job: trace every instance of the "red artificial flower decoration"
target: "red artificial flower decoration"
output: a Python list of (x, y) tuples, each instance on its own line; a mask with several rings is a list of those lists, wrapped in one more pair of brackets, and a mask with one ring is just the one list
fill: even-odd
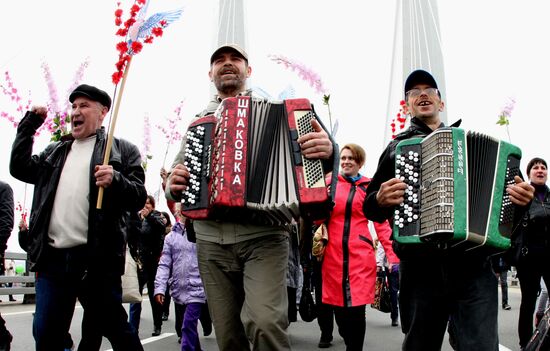
[(134, 4), (130, 9), (130, 11), (134, 16), (132, 16), (132, 18), (137, 14), (141, 8), (142, 7), (137, 4)]
[[(118, 70), (112, 74), (112, 80), (114, 84), (118, 84), (123, 76), (126, 66), (132, 55), (140, 52), (142, 48), (142, 44), (138, 42), (132, 42), (129, 47), (127, 40), (116, 44), (116, 49), (119, 53), (119, 58), (115, 65)], [(124, 23), (121, 18), (123, 10), (119, 8), (115, 11), (115, 24), (118, 28), (116, 32), (116, 36), (126, 37), (130, 28), (136, 21), (136, 16), (145, 3), (145, 0), (137, 0), (136, 3), (131, 6), (130, 11), (130, 17)], [(117, 6), (120, 6), (120, 2), (117, 2)]]
[(120, 36), (124, 36), (123, 37), (127, 35), (128, 31), (128, 29), (124, 28), (120, 28), (120, 30), (119, 28), (115, 34)]
[(158, 37), (162, 36), (163, 32), (163, 29), (160, 27), (156, 27), (152, 29), (152, 34)]
[(19, 201), (18, 204), (16, 207), (16, 211), (21, 212), (21, 217), (25, 223), (27, 220), (27, 211), (26, 209)]
[(121, 79), (123, 75), (124, 74), (120, 71), (119, 71), (112, 73), (112, 80), (114, 84), (118, 84)]
[[(138, 37), (127, 38), (128, 34), (135, 35), (131, 33), (139, 33), (140, 28), (131, 28), (135, 25), (137, 21), (136, 17), (148, 0), (135, 0), (129, 11), (129, 17), (124, 21), (122, 20), (123, 10), (119, 8), (115, 11), (115, 23), (118, 28), (116, 32), (116, 36), (121, 36), (125, 38), (124, 42), (120, 42), (116, 44), (116, 48), (119, 53), (119, 58), (116, 64), (117, 71), (112, 76), (112, 80), (114, 84), (118, 84), (123, 75), (128, 63), (133, 55), (139, 53), (143, 48), (143, 43), (151, 44), (155, 37), (159, 37), (163, 35), (163, 29), (168, 25), (168, 21), (163, 19), (158, 22), (158, 25), (151, 29), (151, 35), (147, 35), (144, 39), (142, 36)], [(117, 6), (120, 7), (120, 2), (117, 2)]]
[(406, 104), (406, 101), (402, 100), (400, 102), (400, 107), (399, 111), (396, 115), (396, 118), (393, 118), (390, 124), (392, 131), (392, 139), (395, 139), (397, 130), (396, 126), (397, 128), (396, 119), (399, 124), (399, 131), (404, 130), (407, 119), (408, 112), (408, 108)]
[(142, 50), (143, 46), (139, 41), (133, 41), (131, 45), (131, 50), (136, 54), (140, 52)]
[(126, 42), (119, 42), (116, 46), (117, 51), (118, 51), (122, 54), (128, 51), (128, 46)]
[[(136, 21), (133, 17), (129, 19), (125, 22), (124, 21), (125, 29), (128, 30)], [(135, 17), (135, 14), (134, 15)]]

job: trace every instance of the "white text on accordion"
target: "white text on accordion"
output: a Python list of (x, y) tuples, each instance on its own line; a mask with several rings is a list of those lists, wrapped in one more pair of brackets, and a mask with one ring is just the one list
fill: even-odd
[(243, 152), (244, 142), (243, 134), (245, 126), (244, 119), (248, 118), (248, 109), (249, 99), (238, 99), (237, 108), (237, 120), (235, 132), (234, 155), (234, 161), (235, 159), (234, 168), (234, 177), (231, 182), (234, 186), (234, 184), (241, 184), (240, 173), (241, 175), (241, 162), (236, 161), (243, 161)]

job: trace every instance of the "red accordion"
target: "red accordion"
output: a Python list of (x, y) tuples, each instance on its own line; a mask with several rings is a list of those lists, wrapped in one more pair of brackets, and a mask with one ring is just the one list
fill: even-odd
[(311, 120), (316, 118), (308, 99), (290, 99), (279, 102), (274, 102), (243, 96), (223, 99), (214, 115), (205, 116), (193, 122), (188, 128), (184, 163), (191, 174), (189, 186), (182, 196), (182, 214), (191, 219), (208, 219), (235, 220), (241, 216), (246, 216), (248, 222), (277, 225), (286, 224), (301, 216), (316, 219), (327, 217), (331, 204), (324, 178), (322, 161), (306, 159), (302, 155), (297, 140), (300, 136), (312, 131)]

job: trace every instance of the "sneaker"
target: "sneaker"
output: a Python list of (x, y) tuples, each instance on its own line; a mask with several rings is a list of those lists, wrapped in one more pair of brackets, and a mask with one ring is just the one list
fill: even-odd
[(328, 348), (332, 346), (331, 342), (333, 338), (331, 337), (329, 338), (321, 338), (318, 344), (318, 348)]
[(162, 317), (162, 321), (167, 321), (169, 317), (169, 314), (165, 313), (163, 313)]
[(205, 337), (210, 335), (212, 332), (212, 325), (211, 323), (204, 326), (203, 327), (203, 334)]
[(159, 336), (161, 333), (161, 328), (159, 327), (155, 327), (153, 332), (152, 335), (153, 336)]
[(396, 327), (398, 326), (398, 322), (397, 317), (396, 319), (392, 319), (391, 326)]
[(511, 310), (511, 306), (507, 303), (503, 303), (505, 304), (502, 304), (502, 308), (505, 310)]

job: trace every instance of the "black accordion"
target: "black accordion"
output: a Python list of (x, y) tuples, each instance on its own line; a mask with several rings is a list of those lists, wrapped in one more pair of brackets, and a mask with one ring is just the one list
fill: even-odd
[(182, 214), (191, 219), (239, 220), (243, 218), (252, 223), (278, 225), (287, 224), (301, 216), (314, 219), (325, 218), (329, 213), (332, 204), (326, 188), (322, 161), (303, 158), (297, 138), (312, 131), (311, 120), (317, 117), (307, 99), (291, 99), (275, 102), (243, 96), (224, 99), (214, 114), (197, 119), (189, 127), (186, 134), (186, 147), (184, 163), (191, 175), (189, 185), (182, 197)]
[(393, 239), (403, 244), (428, 242), (445, 243), (452, 247), (462, 247), (466, 250), (486, 246), (500, 250), (506, 250), (510, 245), (515, 206), (511, 202), (506, 190), (507, 184), (514, 184), (514, 176), (520, 174), (521, 151), (516, 146), (479, 133), (467, 132), (458, 128), (443, 128), (433, 132), (425, 138), (415, 138), (399, 142), (396, 149), (395, 166), (396, 177), (402, 179), (408, 186), (403, 203), (396, 207), (393, 220)]

